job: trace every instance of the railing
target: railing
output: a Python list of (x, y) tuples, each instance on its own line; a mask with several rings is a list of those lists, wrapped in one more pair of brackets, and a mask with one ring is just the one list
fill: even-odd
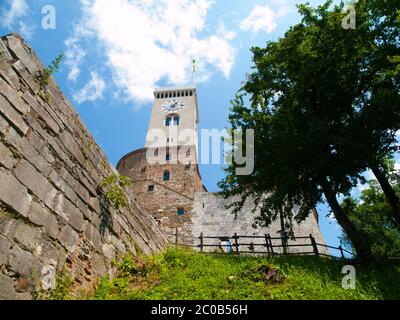
[[(174, 237), (174, 241), (171, 241), (175, 246), (197, 248), (201, 253), (213, 253), (210, 249), (215, 248), (214, 252), (219, 250), (231, 254), (252, 254), (273, 256), (282, 255), (306, 255), (323, 256), (342, 259), (348, 259), (345, 254), (353, 257), (353, 253), (343, 248), (342, 246), (336, 247), (318, 243), (312, 234), (308, 236), (298, 236), (294, 238), (282, 237), (273, 237), (269, 234), (262, 236), (241, 236), (236, 233), (232, 236), (205, 236), (202, 232), (200, 237), (194, 239), (199, 240), (199, 245), (190, 245), (179, 243), (179, 233), (177, 228), (176, 233), (167, 235)], [(339, 256), (328, 254), (329, 249), (338, 251)], [(208, 240), (217, 240), (219, 243), (208, 243)], [(248, 250), (240, 249), (247, 246)], [(324, 248), (328, 250), (320, 250)], [(298, 250), (301, 248), (305, 250)]]

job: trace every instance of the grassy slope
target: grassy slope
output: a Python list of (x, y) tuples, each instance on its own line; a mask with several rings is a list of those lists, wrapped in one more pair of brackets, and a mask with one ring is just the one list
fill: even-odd
[[(357, 274), (357, 283), (356, 290), (344, 290), (341, 285), (343, 275), (341, 271), (345, 263), (338, 261), (313, 257), (291, 257), (261, 258), (236, 256), (212, 255), (203, 255), (187, 250), (170, 249), (162, 254), (144, 259), (125, 258), (119, 265), (119, 276), (111, 281), (103, 278), (96, 292), (93, 299), (138, 299), (183, 300), (187, 299), (208, 300), (218, 299), (223, 300), (236, 299), (240, 300), (299, 299), (400, 299), (400, 268), (388, 264), (366, 267), (356, 266)], [(278, 269), (285, 279), (282, 283), (272, 284), (267, 284), (258, 270), (261, 265), (269, 265)]]

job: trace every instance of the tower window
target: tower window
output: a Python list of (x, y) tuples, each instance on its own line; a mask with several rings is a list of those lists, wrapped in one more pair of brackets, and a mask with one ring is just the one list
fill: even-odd
[(193, 96), (193, 92), (191, 90), (190, 92), (190, 96)]
[(178, 116), (174, 117), (174, 124), (175, 126), (179, 126), (180, 124), (180, 118), (181, 117)]
[(155, 186), (153, 185), (149, 185), (148, 188), (148, 192), (154, 192), (155, 188)]
[(164, 181), (170, 181), (170, 177), (171, 177), (170, 171), (166, 170), (168, 171), (164, 171), (163, 180)]
[(177, 215), (180, 216), (185, 215), (185, 209), (183, 208), (178, 208), (177, 211)]
[(166, 127), (171, 126), (172, 120), (172, 118), (171, 117), (167, 117), (165, 123), (165, 125), (168, 126)]

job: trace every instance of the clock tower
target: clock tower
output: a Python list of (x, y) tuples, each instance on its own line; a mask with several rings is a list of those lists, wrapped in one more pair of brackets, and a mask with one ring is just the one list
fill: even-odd
[(173, 89), (157, 89), (154, 93), (154, 103), (146, 139), (145, 148), (154, 148), (180, 146), (187, 146), (194, 147), (197, 155), (198, 141), (198, 134), (199, 112), (198, 106), (197, 93), (195, 88), (177, 88)]
[(205, 192), (197, 161), (199, 112), (196, 88), (190, 87), (185, 88), (156, 89), (154, 93), (154, 102), (150, 119), (144, 148), (132, 152), (123, 157), (117, 165), (117, 169), (122, 175), (131, 177), (132, 183), (132, 191), (140, 205), (154, 217), (166, 234), (172, 234), (179, 230), (179, 242), (193, 243), (192, 226), (192, 217), (195, 194), (199, 192)]

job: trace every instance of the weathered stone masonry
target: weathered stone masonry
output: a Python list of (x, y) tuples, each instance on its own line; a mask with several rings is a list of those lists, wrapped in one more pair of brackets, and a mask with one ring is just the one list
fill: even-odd
[(38, 96), (38, 84), (34, 75), (44, 67), (37, 57), (18, 35), (14, 34), (0, 38), (0, 205), (4, 210), (0, 215), (0, 299), (32, 299), (35, 289), (41, 287), (48, 288), (54, 285), (55, 273), (65, 270), (73, 276), (76, 287), (80, 289), (91, 288), (100, 276), (112, 275), (111, 260), (128, 252), (135, 253), (140, 250), (147, 254), (155, 253), (165, 247), (166, 239), (151, 216), (139, 204), (133, 195), (128, 195), (128, 206), (117, 211), (108, 204), (100, 185), (104, 178), (115, 172), (103, 152), (94, 141), (70, 103), (52, 79), (48, 89), (51, 98), (48, 103)]

